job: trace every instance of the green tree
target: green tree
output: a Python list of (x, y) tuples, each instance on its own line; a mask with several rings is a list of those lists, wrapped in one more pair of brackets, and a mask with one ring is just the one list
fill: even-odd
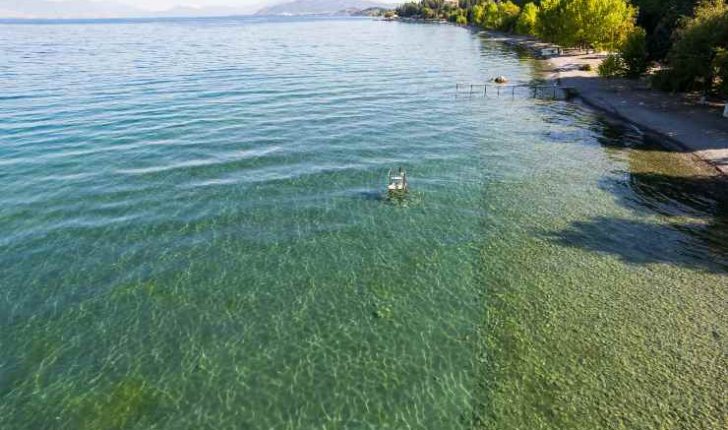
[(471, 8), (470, 13), (470, 21), (474, 24), (482, 26), (483, 22), (484, 13), (485, 11), (483, 5), (477, 4)]
[(503, 31), (514, 31), (516, 23), (521, 10), (519, 6), (509, 0), (510, 1), (500, 2), (498, 4), (498, 26), (497, 28)]
[(647, 31), (647, 38), (648, 52), (651, 59), (657, 60), (661, 60), (665, 58), (670, 50), (674, 41), (673, 34), (677, 27), (678, 28), (681, 16), (691, 15), (699, 0), (632, 0), (633, 4), (639, 8), (639, 15), (636, 23)]
[(547, 41), (557, 43), (562, 42), (562, 36), (567, 30), (563, 28), (563, 24), (567, 22), (564, 16), (564, 6), (561, 0), (541, 0), (540, 7), (540, 15), (537, 24), (537, 35)]
[(466, 13), (468, 12), (463, 9), (454, 9), (449, 13), (448, 17), (448, 21), (455, 23), (459, 25), (467, 25), (468, 21)]
[(593, 47), (613, 51), (622, 46), (634, 31), (637, 11), (628, 0), (579, 0), (582, 7), (581, 13), (588, 17), (585, 21), (583, 40)]
[(635, 27), (636, 9), (626, 0), (543, 0), (541, 5), (542, 11), (539, 21), (538, 32), (541, 37), (549, 41), (564, 46), (571, 46), (590, 47), (612, 51), (620, 47)]
[(486, 29), (494, 30), (509, 31), (513, 30), (520, 11), (520, 7), (511, 1), (497, 2), (493, 0), (487, 0), (482, 5), (482, 18), (477, 23)]
[(724, 1), (720, 0), (703, 1), (697, 6), (693, 17), (683, 20), (676, 34), (677, 38), (668, 56), (668, 61), (671, 68), (671, 74), (670, 84), (673, 90), (694, 90), (701, 89), (707, 92), (712, 90), (716, 83), (720, 86), (723, 82), (715, 82), (728, 73), (725, 66), (725, 56), (724, 51), (728, 46), (728, 7)]
[(527, 35), (536, 36), (537, 32), (540, 8), (534, 3), (526, 3), (523, 7), (515, 25), (515, 31), (518, 33)]
[(421, 14), (424, 19), (432, 19), (436, 17), (437, 15), (435, 11), (429, 7), (426, 6), (421, 9)]
[(401, 17), (410, 17), (415, 16), (420, 14), (420, 5), (415, 2), (406, 2), (397, 8), (396, 11), (397, 15)]
[(498, 4), (491, 0), (489, 0), (484, 4), (484, 8), (483, 17), (481, 23), (482, 27), (486, 29), (498, 29), (499, 20), (498, 17)]

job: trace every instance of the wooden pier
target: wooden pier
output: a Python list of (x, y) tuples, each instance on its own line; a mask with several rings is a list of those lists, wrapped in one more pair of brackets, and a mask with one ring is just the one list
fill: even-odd
[(575, 93), (574, 89), (570, 87), (563, 87), (559, 85), (539, 85), (523, 84), (507, 85), (491, 83), (478, 83), (470, 84), (456, 83), (455, 89), (457, 95), (466, 94), (470, 96), (480, 96), (487, 97), (492, 96), (496, 97), (507, 96), (514, 98), (517, 96), (526, 96), (532, 98), (562, 100), (571, 98)]

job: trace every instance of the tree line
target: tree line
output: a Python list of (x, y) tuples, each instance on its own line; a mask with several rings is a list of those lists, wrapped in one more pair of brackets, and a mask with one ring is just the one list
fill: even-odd
[(728, 96), (728, 7), (725, 0), (474, 0), (460, 0), (458, 6), (439, 0), (408, 1), (396, 9), (397, 16), (425, 19), (445, 19), (458, 24), (476, 26), (484, 29), (528, 35), (565, 47), (589, 48), (611, 52), (600, 68), (600, 74), (609, 77), (639, 77), (649, 73), (655, 87), (673, 91), (702, 91)]

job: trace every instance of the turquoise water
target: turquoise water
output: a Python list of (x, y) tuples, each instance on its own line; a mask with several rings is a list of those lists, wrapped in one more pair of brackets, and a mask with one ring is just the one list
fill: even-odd
[[(721, 178), (685, 155), (666, 152), (639, 133), (568, 103), (516, 97), (488, 98), (455, 92), (455, 82), (477, 82), (500, 74), (522, 84), (538, 77), (537, 65), (502, 46), (455, 26), (390, 23), (355, 19), (246, 19), (0, 25), (0, 324), (0, 427), (14, 429), (385, 428), (722, 428), (728, 420), (727, 214)], [(388, 202), (382, 195), (388, 169), (402, 165), (409, 171), (412, 193), (404, 202)]]

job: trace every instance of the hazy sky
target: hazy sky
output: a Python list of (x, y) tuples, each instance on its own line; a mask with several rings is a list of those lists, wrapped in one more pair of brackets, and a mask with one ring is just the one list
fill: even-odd
[[(190, 6), (197, 7), (220, 6), (229, 6), (252, 10), (256, 10), (265, 4), (274, 4), (287, 2), (292, 0), (105, 0), (124, 4), (147, 10), (158, 11), (169, 9), (176, 6)], [(394, 3), (398, 0), (375, 0), (381, 3)], [(73, 0), (53, 0), (58, 2), (69, 1)]]
[(277, 3), (281, 1), (263, 0), (112, 0), (118, 3), (126, 4), (144, 9), (153, 10), (162, 10), (171, 8), (177, 6), (196, 6), (200, 7), (209, 6), (230, 6), (246, 8), (264, 3)]

